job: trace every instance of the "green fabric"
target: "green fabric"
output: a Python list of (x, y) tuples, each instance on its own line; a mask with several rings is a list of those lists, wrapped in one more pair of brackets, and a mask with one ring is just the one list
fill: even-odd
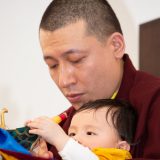
[(36, 142), (36, 141), (38, 138), (38, 136), (33, 134), (29, 134), (29, 127), (20, 127), (22, 128), (18, 128), (11, 130), (7, 130), (15, 140), (25, 148), (28, 150), (30, 150), (34, 142)]

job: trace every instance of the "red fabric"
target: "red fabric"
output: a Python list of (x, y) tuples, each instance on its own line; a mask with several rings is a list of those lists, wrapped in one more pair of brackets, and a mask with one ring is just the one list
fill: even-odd
[(0, 149), (2, 152), (12, 156), (20, 160), (52, 160), (50, 159), (46, 159), (33, 156), (24, 154), (23, 153), (15, 152), (7, 150)]
[[(138, 115), (138, 123), (136, 133), (134, 141), (138, 143), (138, 144), (133, 147), (131, 147), (131, 152), (134, 158), (132, 159), (137, 160), (147, 160), (160, 159), (160, 137), (159, 139), (160, 133), (160, 78), (155, 77), (146, 73), (138, 71), (136, 71), (131, 62), (128, 56), (129, 55), (124, 55), (124, 73), (121, 85), (118, 94), (116, 98), (127, 100), (134, 106), (137, 111)], [(71, 119), (73, 115), (74, 110), (75, 109), (71, 108), (68, 111), (69, 115), (67, 121), (63, 122), (61, 125), (67, 133), (67, 130), (70, 124)], [(57, 160), (60, 160), (60, 158), (56, 156)], [(53, 146), (51, 150), (53, 151)]]

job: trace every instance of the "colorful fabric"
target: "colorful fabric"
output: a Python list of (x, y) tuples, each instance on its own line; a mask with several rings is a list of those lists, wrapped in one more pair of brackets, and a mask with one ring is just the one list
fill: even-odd
[[(18, 160), (16, 159), (21, 160), (21, 158), (24, 160), (24, 157), (26, 160), (29, 159), (36, 159), (38, 160), (43, 158), (38, 158), (33, 156), (29, 156), (29, 157), (27, 156), (32, 154), (28, 151), (29, 149), (32, 153), (34, 155), (38, 153), (38, 155), (43, 155), (47, 149), (47, 146), (43, 139), (42, 139), (38, 136), (33, 134), (29, 134), (29, 127), (20, 127), (22, 128), (18, 128), (11, 130), (5, 130), (0, 128), (0, 150), (1, 148), (0, 154), (3, 158), (5, 160)], [(59, 115), (52, 118), (54, 122), (59, 123), (67, 118), (67, 113), (64, 112)]]
[(7, 130), (14, 139), (21, 145), (28, 150), (29, 150), (31, 149), (33, 144), (35, 143), (38, 138), (38, 136), (33, 134), (29, 134), (29, 127), (20, 127), (22, 128), (17, 128), (13, 130)]
[(1, 160), (50, 160), (52, 159), (47, 159), (33, 156), (28, 154), (24, 154), (19, 152), (15, 152), (7, 150), (0, 149), (0, 155), (3, 159)]
[(99, 160), (124, 160), (131, 159), (132, 157), (130, 153), (126, 150), (111, 148), (97, 148), (92, 150), (99, 158)]
[(5, 160), (19, 160), (16, 158), (15, 157), (3, 152), (4, 151), (0, 151), (0, 159)]
[(31, 153), (18, 143), (17, 142), (6, 130), (0, 128), (0, 149), (3, 149), (13, 151), (20, 152), (25, 154), (29, 154)]

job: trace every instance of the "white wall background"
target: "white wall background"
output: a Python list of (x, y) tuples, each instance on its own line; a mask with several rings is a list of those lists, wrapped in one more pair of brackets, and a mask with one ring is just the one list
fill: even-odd
[[(69, 102), (64, 98), (50, 78), (47, 67), (43, 61), (38, 39), (38, 28), (41, 17), (45, 9), (51, 0), (13, 0), (15, 1), (7, 0), (0, 0), (0, 108), (7, 105), (9, 112), (6, 116), (6, 122), (9, 128), (19, 127), (23, 125), (26, 120), (32, 118), (42, 115), (54, 116), (70, 106)], [(160, 17), (160, 0), (110, 0), (109, 1), (120, 20), (123, 30), (127, 46), (126, 51), (130, 56), (134, 64), (138, 69), (138, 28), (139, 24)]]

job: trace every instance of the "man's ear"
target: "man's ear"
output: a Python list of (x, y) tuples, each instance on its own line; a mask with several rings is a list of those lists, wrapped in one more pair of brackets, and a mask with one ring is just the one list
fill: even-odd
[(117, 145), (117, 148), (127, 150), (129, 151), (130, 149), (130, 144), (129, 146), (128, 142), (124, 141), (119, 141)]
[(110, 42), (112, 46), (114, 54), (116, 58), (122, 58), (124, 54), (125, 50), (125, 44), (124, 40), (123, 35), (117, 32), (113, 33), (110, 37)]

